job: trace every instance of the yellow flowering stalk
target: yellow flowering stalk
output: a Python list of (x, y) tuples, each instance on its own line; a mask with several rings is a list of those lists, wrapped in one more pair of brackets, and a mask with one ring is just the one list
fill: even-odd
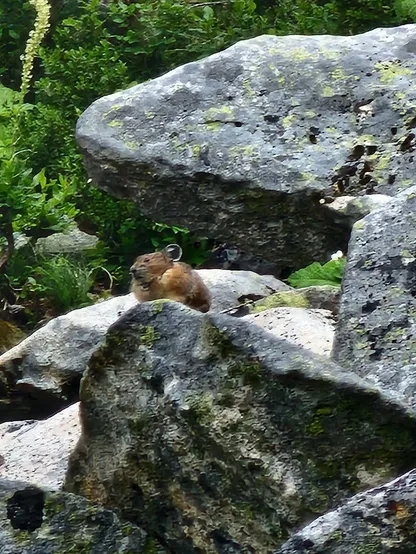
[(31, 4), (35, 7), (37, 15), (35, 20), (34, 27), (30, 32), (26, 45), (25, 52), (22, 58), (23, 64), (22, 72), (21, 93), (22, 102), (29, 89), (36, 53), (49, 27), (50, 7), (48, 0), (29, 0)]

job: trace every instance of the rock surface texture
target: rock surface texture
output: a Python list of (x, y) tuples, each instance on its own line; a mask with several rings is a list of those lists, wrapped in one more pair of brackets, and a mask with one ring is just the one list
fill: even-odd
[(319, 518), (294, 536), (274, 554), (413, 554), (415, 550), (416, 506), (416, 471), (414, 470), (390, 483), (357, 495), (338, 509)]
[(276, 291), (290, 291), (294, 289), (270, 275), (261, 276), (250, 271), (240, 271), (213, 269), (202, 269), (197, 271), (210, 291), (212, 298), (211, 311), (216, 312), (231, 308), (251, 299), (256, 299), (269, 296)]
[(339, 320), (335, 336), (333, 356), (342, 366), (379, 385), (407, 402), (412, 408), (416, 410), (416, 187), (412, 187), (399, 195), (385, 207), (370, 214), (355, 224), (348, 254), (346, 270), (343, 283)]
[(147, 536), (145, 532), (133, 525), (122, 521), (112, 512), (93, 505), (84, 499), (70, 494), (50, 492), (22, 483), (0, 479), (0, 553), (5, 554), (149, 554), (166, 554), (165, 549)]
[(79, 420), (79, 404), (77, 403), (63, 410), (54, 416), (44, 421), (32, 421), (8, 422), (0, 425), (0, 478), (11, 480), (23, 481), (52, 490), (57, 490), (61, 488), (63, 483), (69, 456), (76, 445), (81, 432)]
[(288, 340), (290, 343), (301, 346), (317, 354), (329, 356), (331, 352), (334, 333), (334, 323), (331, 313), (326, 310), (313, 310), (302, 308), (274, 308), (263, 311), (259, 313), (245, 316), (244, 320), (250, 322), (267, 330), (282, 339)]
[(154, 80), (97, 100), (82, 114), (77, 127), (77, 140), (84, 154), (88, 171), (94, 182), (113, 195), (137, 201), (142, 212), (159, 221), (184, 226), (203, 235), (236, 243), (249, 253), (276, 260), (281, 267), (302, 267), (315, 260), (325, 260), (338, 249), (345, 250), (349, 232), (320, 201), (339, 195), (352, 195), (376, 192), (391, 195), (413, 183), (414, 168), (412, 163), (415, 121), (412, 105), (416, 99), (414, 84), (416, 65), (415, 49), (416, 25), (379, 29), (361, 35), (345, 37), (323, 36), (263, 36), (240, 42), (225, 51), (178, 68)]
[(102, 344), (108, 327), (124, 312), (137, 302), (132, 294), (111, 299), (88, 307), (73, 311), (65, 315), (55, 318), (12, 349), (0, 356), (0, 388), (2, 400), (0, 404), (0, 421), (12, 421), (16, 419), (38, 418), (47, 417), (78, 399), (79, 382), (91, 354)]
[(242, 320), (219, 314), (201, 314), (177, 303), (157, 302), (134, 306), (109, 329), (105, 344), (92, 358), (81, 384), (82, 437), (70, 461), (65, 488), (104, 506), (120, 509), (122, 515), (162, 541), (171, 552), (183, 554), (269, 553), (289, 537), (292, 530), (333, 508), (352, 493), (384, 482), (412, 468), (416, 452), (415, 442), (416, 420), (402, 405), (381, 394), (354, 375), (345, 374), (331, 361), (280, 339)]

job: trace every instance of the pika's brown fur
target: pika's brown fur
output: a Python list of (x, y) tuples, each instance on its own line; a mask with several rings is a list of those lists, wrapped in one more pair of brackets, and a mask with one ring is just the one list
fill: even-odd
[(142, 302), (165, 298), (179, 302), (204, 313), (210, 309), (211, 299), (209, 291), (196, 271), (186, 264), (172, 259), (172, 252), (169, 247), (176, 247), (180, 259), (181, 251), (177, 245), (170, 245), (161, 252), (156, 252), (139, 256), (131, 267), (132, 282), (131, 289), (138, 300)]

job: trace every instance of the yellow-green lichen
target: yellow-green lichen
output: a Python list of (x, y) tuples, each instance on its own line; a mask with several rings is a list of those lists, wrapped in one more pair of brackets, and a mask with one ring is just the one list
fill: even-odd
[(286, 307), (307, 308), (310, 306), (308, 301), (301, 292), (293, 291), (281, 291), (273, 294), (263, 299), (255, 304), (250, 311), (253, 313), (258, 313), (270, 309), (282, 307)]
[(212, 421), (214, 416), (213, 411), (213, 396), (208, 393), (198, 393), (187, 397), (186, 399), (186, 403), (189, 409), (189, 413), (196, 422), (200, 424), (206, 424)]
[(163, 305), (171, 301), (168, 299), (163, 299), (165, 298), (161, 299), (158, 299), (153, 301), (152, 304), (152, 311), (154, 314), (158, 314), (159, 313), (163, 310)]
[(138, 149), (138, 148), (143, 145), (140, 142), (136, 141), (125, 141), (124, 145), (128, 148), (132, 150), (134, 150)]
[(151, 347), (154, 343), (154, 342), (160, 338), (160, 335), (156, 332), (154, 328), (150, 326), (140, 325), (139, 328), (139, 332), (140, 342), (144, 345), (148, 347)]
[(388, 61), (384, 62), (376, 63), (374, 67), (379, 71), (380, 75), (380, 82), (385, 83), (391, 83), (397, 79), (403, 76), (409, 75), (413, 75), (413, 71), (408, 68), (402, 67), (399, 62)]
[(332, 79), (337, 80), (346, 80), (347, 78), (347, 77), (344, 72), (341, 68), (338, 68), (332, 72), (331, 75)]
[(295, 114), (290, 114), (283, 118), (282, 123), (283, 127), (286, 129), (291, 126), (292, 126), (295, 121), (296, 121), (297, 117)]
[(115, 111), (117, 111), (121, 109), (121, 105), (113, 105), (109, 110), (102, 115), (102, 119), (104, 119), (110, 114)]
[(221, 127), (221, 123), (219, 122), (210, 122), (209, 124), (208, 122), (206, 126), (209, 131), (219, 131)]
[(208, 120), (212, 120), (218, 118), (218, 116), (224, 115), (229, 116), (233, 116), (233, 109), (229, 106), (223, 106), (219, 107), (213, 107), (207, 110), (206, 115), (206, 119)]
[(334, 96), (335, 93), (333, 88), (327, 85), (326, 85), (322, 87), (322, 96), (325, 97), (330, 97)]
[(108, 123), (108, 126), (113, 127), (121, 127), (123, 126), (123, 122), (118, 120), (113, 120)]

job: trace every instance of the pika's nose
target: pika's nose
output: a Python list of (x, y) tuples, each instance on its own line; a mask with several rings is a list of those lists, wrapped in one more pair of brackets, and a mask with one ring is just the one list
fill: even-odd
[(136, 276), (137, 271), (135, 267), (134, 266), (130, 267), (130, 271), (129, 269), (131, 275), (134, 277)]

